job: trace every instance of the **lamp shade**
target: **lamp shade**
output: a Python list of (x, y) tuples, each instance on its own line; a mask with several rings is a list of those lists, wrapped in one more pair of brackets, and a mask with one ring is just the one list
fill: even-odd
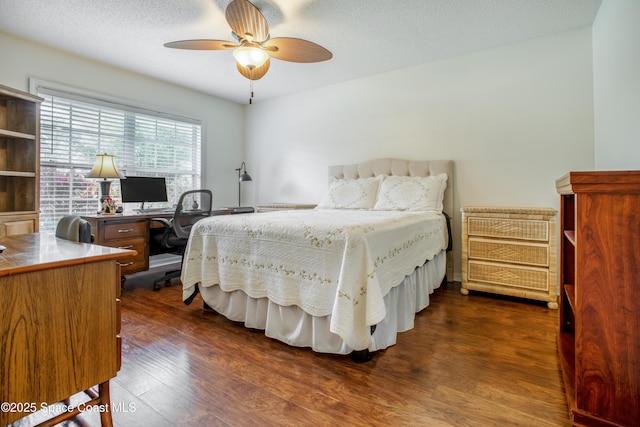
[(106, 154), (97, 154), (95, 163), (93, 167), (87, 176), (89, 178), (117, 178), (124, 179), (125, 177), (118, 169), (115, 163), (114, 156)]
[(260, 48), (252, 46), (241, 46), (233, 51), (233, 55), (239, 64), (250, 69), (258, 68), (264, 64), (267, 60), (269, 56), (266, 51)]
[(239, 181), (243, 182), (246, 181), (252, 181), (252, 179), (250, 175), (245, 170), (241, 175), (239, 179)]

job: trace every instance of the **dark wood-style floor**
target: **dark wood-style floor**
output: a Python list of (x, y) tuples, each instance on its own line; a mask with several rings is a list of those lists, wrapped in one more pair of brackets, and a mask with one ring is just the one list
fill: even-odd
[[(229, 321), (220, 315), (203, 314), (200, 297), (190, 306), (183, 306), (179, 281), (157, 292), (150, 290), (158, 272), (131, 276), (122, 299), (122, 368), (111, 384), (114, 423), (120, 427), (149, 426), (320, 426), (569, 426), (568, 415), (556, 353), (555, 334), (557, 311), (547, 309), (546, 304), (472, 293), (469, 297), (459, 294), (459, 284), (450, 284), (437, 290), (432, 297), (430, 306), (417, 315), (414, 329), (400, 334), (396, 345), (375, 354), (371, 362), (359, 364), (344, 356), (318, 354), (306, 349), (293, 348)], [(86, 413), (65, 425), (99, 425), (98, 415)], [(15, 426), (27, 426), (38, 414), (16, 422)]]

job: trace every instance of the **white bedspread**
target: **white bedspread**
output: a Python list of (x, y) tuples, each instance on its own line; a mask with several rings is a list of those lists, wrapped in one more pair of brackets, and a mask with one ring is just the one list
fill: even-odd
[(331, 314), (331, 332), (338, 334), (352, 349), (359, 350), (369, 347), (369, 326), (377, 324), (385, 317), (384, 296), (418, 266), (431, 259), (447, 246), (447, 230), (444, 216), (430, 212), (365, 211), (341, 210), (295, 210), (243, 215), (214, 216), (200, 221), (193, 227), (182, 267), (183, 298), (187, 299), (194, 292), (196, 283), (205, 286), (219, 285), (223, 291), (241, 290), (253, 298), (265, 297), (277, 304), (285, 306), (296, 305), (313, 316), (325, 316)]

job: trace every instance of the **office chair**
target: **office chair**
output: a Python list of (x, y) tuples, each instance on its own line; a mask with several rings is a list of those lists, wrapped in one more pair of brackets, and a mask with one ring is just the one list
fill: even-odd
[[(156, 238), (157, 241), (163, 248), (172, 249), (178, 254), (183, 256), (192, 226), (198, 221), (211, 215), (213, 202), (212, 191), (204, 189), (186, 191), (180, 197), (172, 219), (168, 220), (165, 218), (152, 218), (152, 221), (157, 221), (163, 223), (165, 227), (164, 232)], [(164, 281), (166, 285), (174, 278), (180, 277), (181, 269), (167, 271), (163, 277), (154, 281), (153, 290), (158, 291), (161, 287), (160, 283)]]
[(56, 227), (55, 236), (67, 240), (75, 242), (93, 243), (94, 237), (91, 233), (91, 227), (89, 222), (78, 216), (68, 215), (61, 218)]

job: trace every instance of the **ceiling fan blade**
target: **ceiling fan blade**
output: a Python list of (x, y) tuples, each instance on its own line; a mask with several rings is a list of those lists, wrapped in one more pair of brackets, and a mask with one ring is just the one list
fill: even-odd
[(222, 50), (233, 49), (239, 46), (229, 41), (219, 40), (197, 39), (195, 40), (187, 40), (171, 42), (165, 43), (164, 46), (170, 48), (182, 49), (197, 50)]
[(273, 38), (266, 42), (263, 46), (271, 57), (285, 61), (301, 63), (311, 63), (325, 61), (332, 58), (332, 53), (323, 47), (315, 43), (302, 39), (286, 37), (280, 37), (278, 38)]
[(260, 43), (269, 38), (269, 29), (267, 21), (262, 14), (253, 4), (246, 0), (233, 0), (228, 6), (225, 12), (226, 19), (233, 32), (246, 39), (248, 34), (251, 38), (251, 40)]
[(237, 62), (237, 68), (240, 73), (246, 78), (252, 80), (258, 80), (266, 74), (269, 69), (270, 65), (270, 60), (268, 59), (263, 65), (252, 70), (247, 67), (241, 65)]

